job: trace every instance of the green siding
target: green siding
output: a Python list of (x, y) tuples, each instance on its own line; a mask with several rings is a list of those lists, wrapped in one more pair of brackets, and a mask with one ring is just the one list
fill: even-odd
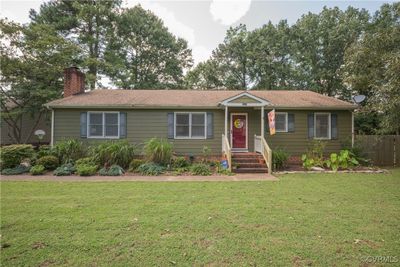
[[(177, 111), (197, 111), (204, 112), (204, 110), (127, 110), (127, 140), (136, 144), (143, 144), (144, 141), (152, 137), (167, 138), (167, 113)], [(277, 133), (273, 137), (266, 133), (265, 137), (272, 149), (279, 147), (283, 148), (289, 152), (292, 156), (298, 156), (306, 151), (311, 142), (308, 138), (307, 129), (307, 114), (318, 111), (293, 111), (291, 110), (286, 112), (295, 114), (295, 131), (292, 133)], [(174, 144), (175, 152), (179, 154), (201, 154), (203, 146), (209, 146), (215, 155), (221, 153), (221, 136), (224, 132), (224, 110), (220, 110), (213, 110), (214, 116), (214, 138), (197, 140), (195, 139), (182, 139), (180, 140), (168, 139)], [(59, 141), (66, 138), (76, 138), (80, 139), (80, 112), (89, 110), (77, 110), (57, 109), (55, 112), (55, 142)], [(351, 138), (351, 112), (347, 111), (334, 111), (338, 116), (338, 140), (327, 140), (326, 152), (328, 153), (340, 150), (342, 141)], [(248, 113), (249, 136), (248, 141), (249, 151), (254, 151), (254, 135), (260, 135), (261, 127), (261, 113), (260, 109), (247, 107), (245, 108), (229, 108), (229, 121), (228, 129), (230, 129), (230, 113)], [(96, 142), (96, 139), (81, 139), (90, 142)], [(284, 112), (286, 110), (275, 110)], [(265, 125), (267, 125), (267, 117), (266, 120)]]
[(260, 103), (260, 102), (254, 99), (247, 96), (242, 96), (238, 98), (231, 101), (228, 102), (230, 103)]
[[(275, 110), (278, 112), (287, 112), (295, 115), (295, 132), (283, 133), (279, 132), (272, 136), (266, 133), (265, 138), (268, 143), (271, 147), (271, 149), (278, 147), (282, 148), (289, 152), (293, 156), (298, 156), (304, 153), (311, 144), (312, 139), (308, 139), (307, 120), (307, 115), (310, 113), (314, 113), (319, 111), (303, 111), (281, 110)], [(338, 152), (341, 148), (341, 142), (351, 138), (351, 111), (331, 111), (331, 113), (338, 114), (338, 120), (337, 124), (338, 132), (338, 138), (335, 140), (326, 140), (326, 153)], [(320, 111), (324, 113), (329, 111)]]
[[(170, 112), (174, 112), (174, 110), (127, 110), (127, 140), (136, 144), (142, 144), (148, 139), (153, 137), (168, 138), (167, 115)], [(211, 148), (213, 154), (221, 154), (221, 138), (224, 128), (223, 124), (224, 118), (224, 111), (214, 110), (214, 137), (211, 139), (169, 139), (174, 145), (175, 152), (179, 154), (201, 154), (203, 146), (207, 146)], [(62, 110), (60, 109), (55, 111), (55, 142), (59, 141), (66, 138), (76, 138), (80, 139), (80, 113), (87, 110)], [(81, 139), (88, 142), (95, 142), (102, 139), (89, 139)], [(179, 112), (192, 111), (205, 112), (204, 110), (179, 110)]]

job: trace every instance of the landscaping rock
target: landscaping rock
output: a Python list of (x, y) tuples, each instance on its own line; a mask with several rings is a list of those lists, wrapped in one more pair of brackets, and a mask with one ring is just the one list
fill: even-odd
[(312, 167), (311, 170), (314, 171), (324, 171), (324, 169), (320, 167), (314, 166), (316, 167)]

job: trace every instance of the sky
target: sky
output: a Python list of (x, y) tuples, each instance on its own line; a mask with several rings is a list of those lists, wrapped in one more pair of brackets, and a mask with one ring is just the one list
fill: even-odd
[[(192, 51), (195, 64), (205, 60), (211, 56), (212, 50), (216, 48), (218, 44), (222, 42), (229, 27), (241, 24), (246, 24), (247, 28), (250, 30), (260, 27), (270, 21), (276, 23), (283, 19), (287, 20), (289, 24), (295, 23), (302, 15), (309, 12), (316, 13), (320, 12), (324, 6), (332, 7), (337, 6), (343, 10), (350, 6), (357, 8), (366, 8), (372, 15), (383, 4), (391, 1), (304, 1), (293, 0), (287, 1), (221, 0), (193, 1), (131, 0), (123, 0), (123, 7), (131, 7), (140, 3), (143, 8), (150, 10), (164, 21), (164, 23), (172, 33), (187, 40), (188, 44)], [(20, 23), (29, 23), (29, 10), (32, 9), (38, 10), (43, 0), (0, 0), (0, 13), (2, 18), (6, 17)]]

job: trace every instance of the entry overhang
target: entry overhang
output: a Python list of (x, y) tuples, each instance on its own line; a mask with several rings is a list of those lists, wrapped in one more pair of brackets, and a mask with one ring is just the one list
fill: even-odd
[(269, 101), (253, 95), (247, 92), (244, 92), (237, 95), (224, 100), (224, 101), (220, 102), (220, 105), (222, 105), (226, 107), (262, 107), (267, 106), (272, 104)]

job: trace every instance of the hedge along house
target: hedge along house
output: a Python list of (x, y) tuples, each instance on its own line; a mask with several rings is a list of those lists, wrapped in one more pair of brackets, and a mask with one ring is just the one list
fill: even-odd
[[(64, 98), (53, 101), (45, 105), (52, 111), (52, 121), (51, 144), (67, 138), (75, 138), (90, 142), (109, 140), (124, 139), (139, 145), (151, 137), (167, 138), (173, 143), (175, 152), (182, 155), (200, 155), (204, 146), (210, 147), (214, 154), (218, 154), (222, 151), (227, 158), (230, 166), (239, 164), (241, 172), (254, 171), (264, 172), (271, 164), (271, 150), (279, 147), (285, 149), (291, 156), (299, 156), (307, 150), (311, 141), (317, 139), (326, 140), (327, 144), (326, 148), (327, 152), (335, 152), (339, 150), (343, 141), (352, 137), (353, 129), (353, 118), (352, 113), (356, 106), (350, 103), (309, 91), (244, 91), (170, 90), (96, 90), (84, 92), (84, 76), (77, 68), (70, 68), (65, 71)], [(269, 135), (267, 113), (274, 109), (276, 113), (276, 135)]]

